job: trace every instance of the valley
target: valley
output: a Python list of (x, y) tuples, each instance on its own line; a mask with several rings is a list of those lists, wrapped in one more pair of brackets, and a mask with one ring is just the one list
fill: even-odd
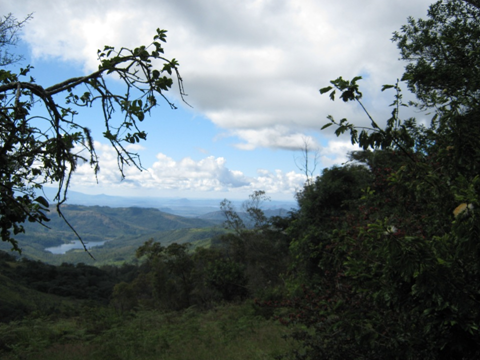
[[(50, 221), (44, 226), (28, 222), (24, 224), (25, 233), (16, 235), (16, 238), (22, 251), (20, 256), (54, 265), (65, 263), (83, 263), (97, 266), (119, 264), (134, 261), (135, 250), (149, 239), (153, 239), (165, 246), (173, 243), (191, 244), (192, 248), (199, 246), (209, 247), (216, 237), (227, 232), (223, 227), (225, 217), (216, 200), (160, 199), (152, 198), (143, 204), (155, 204), (161, 208), (133, 206), (108, 206), (104, 204), (119, 205), (128, 203), (129, 198), (110, 196), (95, 196), (72, 192), (70, 201), (61, 207), (62, 213), (89, 249), (89, 254), (85, 251), (77, 236), (57, 212), (54, 206), (50, 207), (49, 215)], [(293, 205), (295, 203), (280, 202), (269, 205), (265, 212), (266, 216), (287, 215), (287, 209), (278, 207)], [(12, 248), (9, 243), (0, 242), (0, 250), (8, 251)], [(78, 205), (69, 202), (82, 202), (86, 204), (91, 204), (95, 199), (102, 205)], [(174, 212), (191, 216), (182, 216), (171, 213)], [(142, 203), (140, 198), (132, 203)], [(237, 206), (241, 208), (241, 203), (237, 201)], [(244, 219), (246, 214), (239, 213)]]
[[(150, 238), (167, 245), (174, 242), (181, 243), (203, 243), (207, 245), (209, 241), (217, 235), (224, 232), (218, 221), (205, 220), (198, 218), (187, 218), (170, 214), (151, 208), (112, 208), (105, 206), (62, 205), (61, 209), (62, 213), (81, 238), (87, 244), (97, 243), (102, 245), (89, 248), (90, 256), (82, 247), (73, 249), (63, 254), (54, 254), (44, 249), (68, 245), (79, 240), (64, 220), (60, 217), (55, 209), (51, 209), (49, 216), (51, 220), (47, 224), (48, 228), (35, 223), (25, 223), (25, 233), (17, 235), (17, 240), (22, 251), (22, 256), (52, 264), (58, 265), (62, 263), (84, 263), (98, 266), (106, 264), (119, 264), (126, 261), (132, 261), (137, 248)], [(0, 250), (9, 251), (11, 246), (6, 243), (0, 243)]]

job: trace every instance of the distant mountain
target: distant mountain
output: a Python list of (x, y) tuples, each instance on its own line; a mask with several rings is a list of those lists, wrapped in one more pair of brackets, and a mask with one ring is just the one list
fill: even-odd
[[(224, 199), (198, 199), (176, 198), (140, 197), (133, 197), (111, 196), (102, 194), (100, 195), (90, 195), (69, 190), (66, 204), (74, 205), (95, 206), (124, 207), (130, 207), (153, 208), (176, 215), (187, 217), (197, 217), (212, 212), (220, 210), (220, 202)], [(289, 209), (296, 208), (297, 204), (293, 201), (271, 201), (264, 204), (264, 209)], [(44, 188), (44, 194), (51, 202), (56, 194), (56, 189), (52, 188)], [(243, 201), (234, 201), (231, 203), (240, 210)]]
[[(66, 204), (60, 208), (65, 217), (81, 236), (87, 240), (93, 237), (92, 241), (96, 241), (100, 237), (104, 240), (112, 239), (122, 236), (136, 236), (149, 233), (187, 228), (200, 228), (212, 226), (212, 223), (205, 220), (194, 218), (187, 218), (171, 214), (152, 208), (130, 207), (121, 207), (115, 208), (104, 206), (92, 206), (70, 205)], [(37, 234), (53, 232), (62, 233), (71, 233), (71, 229), (57, 213), (55, 209), (51, 209), (50, 216), (51, 221), (47, 224), (50, 229), (34, 224), (26, 224), (27, 233), (32, 232)]]
[[(103, 247), (110, 250), (105, 252), (104, 261), (108, 262), (110, 258), (129, 260), (133, 259), (136, 248), (151, 237), (169, 243), (173, 241), (184, 242), (204, 240), (214, 235), (215, 230), (210, 230), (199, 232), (200, 229), (208, 229), (214, 227), (215, 223), (207, 220), (195, 218), (187, 218), (163, 212), (157, 209), (136, 207), (122, 208), (114, 208), (103, 206), (90, 206), (70, 205), (66, 204), (61, 207), (62, 213), (84, 242), (106, 242)], [(51, 220), (47, 224), (48, 228), (35, 223), (24, 223), (25, 233), (16, 236), (23, 255), (51, 263), (59, 263), (66, 261), (91, 263), (87, 254), (82, 251), (82, 256), (75, 257), (49, 254), (44, 249), (48, 247), (55, 247), (78, 240), (75, 234), (65, 221), (59, 216), (55, 209), (51, 209), (49, 216)], [(0, 242), (0, 250), (9, 251), (11, 246), (6, 243)], [(179, 230), (188, 230), (187, 233), (171, 233)], [(91, 253), (98, 252), (96, 247)]]
[[(83, 262), (91, 264), (119, 263), (132, 260), (136, 249), (150, 237), (165, 244), (174, 242), (208, 245), (215, 236), (225, 231), (222, 227), (225, 220), (224, 215), (220, 210), (220, 201), (213, 199), (159, 198), (134, 198), (103, 195), (88, 195), (70, 191), (67, 203), (61, 206), (62, 213), (86, 243), (103, 242), (103, 246), (96, 246), (90, 250), (98, 261), (94, 261), (82, 250), (72, 250), (63, 255), (50, 254), (44, 249), (70, 243), (78, 239), (73, 231), (57, 213), (53, 205), (48, 215), (51, 220), (45, 227), (35, 223), (25, 223), (25, 234), (18, 234), (16, 238), (24, 256), (53, 264), (60, 264), (64, 262)], [(272, 202), (265, 203), (264, 213), (268, 216), (285, 215), (287, 210), (296, 207), (293, 202)], [(54, 198), (54, 189), (46, 188), (45, 194), (50, 200)], [(0, 250), (10, 251), (11, 245), (0, 241)], [(242, 203), (238, 201), (232, 203), (240, 212)], [(244, 214), (240, 213), (247, 225), (248, 221)]]
[(213, 211), (215, 212), (211, 212), (198, 216), (198, 218), (216, 223), (217, 224), (222, 224), (226, 219), (225, 215), (223, 211)]

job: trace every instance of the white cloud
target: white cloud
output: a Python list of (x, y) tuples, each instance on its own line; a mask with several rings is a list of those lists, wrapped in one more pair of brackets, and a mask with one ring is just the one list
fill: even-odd
[(258, 170), (258, 176), (254, 177), (245, 176), (241, 171), (228, 169), (225, 158), (209, 156), (198, 161), (187, 157), (177, 161), (161, 153), (157, 154), (156, 161), (142, 172), (132, 166), (124, 169), (126, 178), (122, 180), (116, 161), (116, 153), (111, 146), (96, 142), (95, 146), (100, 159), (100, 170), (96, 180), (92, 175), (92, 170), (87, 163), (80, 165), (74, 175), (71, 183), (74, 189), (80, 187), (84, 189), (97, 186), (104, 189), (109, 189), (118, 194), (128, 195), (139, 189), (143, 189), (155, 194), (168, 194), (168, 191), (179, 192), (189, 191), (193, 193), (198, 192), (206, 192), (225, 193), (233, 191), (238, 191), (248, 194), (255, 190), (264, 190), (269, 194), (275, 196), (287, 195), (291, 197), (293, 193), (304, 185), (305, 177), (301, 174), (293, 172), (284, 173), (280, 170), (272, 172), (262, 169)]
[(275, 125), (271, 127), (260, 129), (241, 129), (232, 131), (237, 137), (245, 141), (245, 143), (240, 143), (235, 145), (237, 148), (245, 150), (251, 150), (262, 147), (267, 148), (269, 147), (290, 150), (299, 150), (303, 149), (306, 141), (313, 147), (318, 147), (315, 139), (310, 136), (306, 136), (302, 133), (292, 133), (288, 127), (280, 125)]
[(306, 179), (304, 175), (292, 171), (284, 174), (281, 170), (277, 170), (273, 173), (266, 170), (259, 169), (258, 173), (258, 177), (254, 179), (254, 180), (250, 186), (251, 190), (261, 189), (266, 191), (268, 195), (281, 193), (286, 194), (293, 194), (302, 188), (304, 184)]
[[(165, 56), (179, 60), (188, 99), (198, 114), (214, 123), (223, 135), (234, 137), (236, 149), (249, 150), (264, 148), (293, 150), (302, 148), (304, 134), (316, 133), (327, 122), (326, 116), (330, 114), (339, 119), (345, 117), (359, 126), (369, 125), (368, 118), (357, 104), (330, 101), (327, 95), (320, 96), (318, 90), (340, 75), (347, 79), (361, 74), (365, 79), (360, 82), (365, 104), (373, 117), (381, 125), (390, 115), (391, 95), (380, 91), (382, 83), (393, 83), (402, 75), (404, 64), (398, 60), (398, 50), (391, 40), (393, 31), (399, 30), (409, 16), (425, 18), (431, 0), (345, 0), (341, 1), (295, 0), (256, 0), (234, 1), (214, 0), (138, 1), (120, 0), (43, 0), (1, 1), (4, 13), (12, 12), (19, 18), (34, 11), (34, 19), (25, 27), (25, 38), (36, 57), (53, 57), (80, 64), (89, 72), (97, 68), (96, 50), (106, 45), (131, 47), (149, 43), (158, 27), (168, 29), (168, 42), (165, 46)], [(209, 156), (197, 162), (189, 158), (175, 159), (159, 153), (156, 162), (143, 172), (127, 168), (127, 179), (121, 183), (114, 155), (102, 147), (102, 160), (99, 182), (115, 188), (135, 188), (141, 185), (153, 189), (197, 189), (212, 191), (269, 187), (273, 191), (286, 192), (303, 184), (302, 175), (294, 172), (261, 172), (255, 177), (247, 177), (241, 171), (228, 169), (225, 158)], [(333, 133), (334, 127), (330, 127), (316, 139), (311, 137), (312, 144), (325, 143), (319, 147), (321, 166), (329, 166), (346, 162), (346, 152), (357, 149), (350, 144), (347, 134), (337, 139)], [(90, 184), (91, 174), (82, 167), (74, 179)]]
[(349, 160), (348, 159), (347, 155), (349, 152), (361, 150), (357, 145), (352, 145), (351, 141), (334, 140), (329, 141), (327, 146), (323, 147), (320, 151), (320, 161), (323, 167), (330, 167), (336, 165), (341, 165)]
[[(190, 103), (199, 111), (221, 128), (233, 130), (248, 129), (242, 135), (250, 146), (266, 146), (256, 140), (266, 127), (285, 126), (293, 133), (319, 129), (326, 115), (348, 116), (357, 123), (365, 124), (368, 120), (357, 114), (354, 107), (338, 106), (318, 94), (318, 89), (341, 74), (347, 79), (360, 74), (368, 75), (363, 84), (367, 100), (377, 106), (370, 111), (380, 120), (387, 117), (386, 105), (391, 101), (380, 94), (380, 86), (384, 83), (391, 83), (401, 76), (404, 64), (398, 61), (398, 51), (390, 40), (392, 32), (399, 29), (409, 15), (425, 17), (430, 0), (370, 0), (366, 1), (348, 0), (334, 2), (307, 0), (299, 2), (292, 0), (249, 0), (238, 2), (215, 0), (196, 1), (184, 0), (162, 2), (143, 0), (133, 2), (125, 0), (85, 1), (27, 0), (4, 4), (4, 11), (11, 11), (18, 15), (34, 11), (34, 18), (25, 29), (25, 37), (36, 56), (52, 56), (83, 63), (88, 70), (96, 69), (96, 50), (106, 44), (117, 46), (136, 46), (150, 41), (157, 26), (169, 29), (169, 39), (165, 55), (179, 59)], [(272, 141), (267, 146), (282, 147), (284, 143)]]

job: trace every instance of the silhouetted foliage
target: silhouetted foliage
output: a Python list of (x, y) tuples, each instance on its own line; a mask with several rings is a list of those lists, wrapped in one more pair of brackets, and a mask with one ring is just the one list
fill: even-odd
[[(382, 129), (363, 106), (358, 76), (349, 81), (340, 77), (319, 92), (329, 93), (330, 97), (358, 103), (371, 121), (371, 126), (359, 128), (344, 118), (338, 122), (330, 115), (327, 127), (335, 124), (337, 136), (349, 132), (352, 142), (373, 153), (357, 153), (352, 156), (368, 165), (367, 185), (361, 195), (341, 205), (336, 201), (342, 194), (332, 191), (334, 206), (326, 208), (324, 217), (335, 216), (334, 220), (326, 230), (319, 217), (309, 232), (294, 222), (292, 226), (300, 228), (298, 239), (292, 243), (293, 254), (315, 259), (298, 297), (277, 304), (291, 309), (291, 316), (283, 317), (284, 323), (305, 325), (308, 329), (297, 332), (296, 336), (305, 346), (294, 355), (299, 359), (472, 359), (480, 357), (479, 303), (480, 253), (480, 224), (478, 217), (480, 182), (478, 171), (480, 162), (478, 117), (479, 107), (478, 72), (480, 61), (478, 46), (480, 31), (480, 9), (464, 1), (446, 0), (437, 2), (430, 7), (427, 20), (412, 20), (394, 35), (404, 60), (408, 61), (404, 78), (418, 99), (417, 103), (404, 104), (399, 84), (383, 86), (383, 90), (395, 89), (392, 115)], [(415, 119), (401, 120), (400, 109), (406, 105), (431, 112), (431, 123), (425, 126), (417, 124)], [(315, 192), (304, 191), (299, 215), (309, 203), (322, 205)], [(299, 240), (305, 246), (297, 248)]]
[[(152, 109), (159, 105), (158, 98), (163, 99), (171, 108), (176, 107), (165, 95), (173, 85), (172, 75), (177, 77), (180, 92), (183, 97), (182, 80), (178, 72), (178, 62), (174, 59), (169, 60), (163, 56), (164, 50), (161, 43), (166, 41), (166, 31), (158, 29), (150, 45), (130, 49), (124, 48), (118, 49), (108, 46), (98, 52), (99, 65), (98, 70), (88, 75), (72, 78), (46, 88), (36, 82), (30, 74), (34, 69), (28, 65), (16, 72), (4, 68), (21, 59), (9, 53), (8, 46), (16, 43), (17, 33), (25, 23), (16, 20), (11, 14), (0, 20), (0, 216), (0, 236), (2, 240), (10, 243), (15, 250), (20, 250), (14, 236), (25, 231), (22, 224), (28, 221), (44, 224), (48, 221), (49, 204), (45, 198), (36, 194), (47, 183), (59, 184), (56, 199), (58, 213), (81, 240), (78, 234), (63, 216), (59, 206), (65, 201), (72, 173), (79, 163), (88, 162), (97, 175), (99, 163), (90, 129), (76, 120), (77, 113), (83, 108), (99, 104), (104, 118), (105, 130), (103, 134), (116, 151), (119, 171), (124, 177), (124, 165), (133, 165), (141, 168), (138, 155), (125, 145), (138, 143), (148, 136), (140, 127), (142, 122)], [(115, 76), (124, 87), (120, 93), (113, 92), (107, 79)], [(119, 117), (113, 115), (117, 112), (124, 114)], [(64, 102), (60, 100), (63, 94)]]

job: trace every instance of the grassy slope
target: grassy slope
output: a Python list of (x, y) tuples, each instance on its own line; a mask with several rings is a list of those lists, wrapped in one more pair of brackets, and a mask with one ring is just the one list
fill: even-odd
[(11, 345), (1, 356), (4, 360), (17, 358), (28, 359), (74, 360), (79, 359), (117, 359), (121, 360), (154, 359), (172, 360), (189, 359), (202, 360), (271, 359), (292, 349), (295, 344), (281, 337), (290, 331), (273, 320), (267, 320), (256, 315), (251, 304), (246, 303), (241, 305), (231, 305), (219, 307), (207, 312), (198, 312), (193, 309), (178, 313), (161, 313), (153, 311), (142, 311), (128, 315), (120, 315), (108, 309), (98, 309), (94, 312), (85, 312), (76, 318), (50, 320), (46, 319), (42, 320), (29, 319), (21, 322), (0, 326), (0, 337), (8, 338)]

